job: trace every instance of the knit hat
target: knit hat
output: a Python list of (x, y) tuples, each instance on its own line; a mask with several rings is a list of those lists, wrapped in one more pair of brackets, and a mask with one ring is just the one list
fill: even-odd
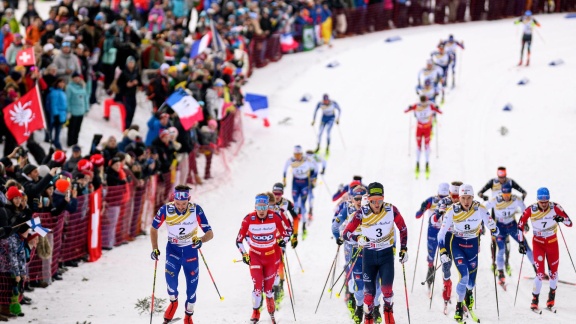
[(275, 183), (273, 186), (273, 192), (284, 192), (284, 185), (281, 183)]
[(449, 184), (447, 183), (440, 183), (438, 189), (438, 195), (441, 196), (448, 196), (450, 192), (449, 191)]
[(368, 187), (368, 193), (369, 197), (378, 196), (384, 196), (384, 188), (382, 184), (377, 182), (372, 182), (374, 183), (370, 183)]
[(77, 169), (80, 171), (91, 171), (92, 169), (92, 164), (89, 160), (85, 159), (82, 159), (78, 161), (77, 165)]
[(72, 78), (79, 77), (80, 77), (80, 74), (78, 72), (74, 71), (71, 76)]
[(99, 167), (103, 166), (105, 162), (104, 157), (100, 154), (96, 153), (98, 154), (93, 154), (90, 158), (90, 162), (95, 166)]
[(17, 186), (13, 186), (9, 187), (6, 193), (6, 198), (11, 201), (12, 200), (17, 197), (21, 197), (23, 196)]
[(122, 162), (122, 159), (120, 157), (116, 156), (112, 158), (109, 163), (110, 166), (114, 165), (115, 163)]
[(72, 151), (75, 152), (81, 152), (81, 150), (80, 146), (76, 145), (72, 146)]
[(54, 45), (50, 43), (48, 43), (43, 46), (43, 52), (46, 53), (54, 49)]
[(59, 164), (63, 164), (66, 160), (66, 154), (64, 151), (58, 150), (53, 153), (52, 158), (53, 161)]
[(139, 132), (133, 129), (132, 129), (128, 131), (127, 136), (131, 141), (135, 141), (137, 136), (139, 136)]
[(214, 86), (217, 87), (223, 87), (227, 84), (221, 79), (216, 79), (214, 82)]
[(460, 186), (459, 191), (459, 196), (461, 197), (466, 195), (469, 196), (474, 196), (474, 191), (472, 186), (468, 184), (464, 184)]
[(131, 62), (136, 62), (135, 58), (133, 56), (129, 56), (126, 60), (126, 64), (130, 63)]
[(28, 175), (33, 171), (37, 169), (37, 166), (36, 166), (32, 164), (25, 165), (22, 171), (23, 174)]

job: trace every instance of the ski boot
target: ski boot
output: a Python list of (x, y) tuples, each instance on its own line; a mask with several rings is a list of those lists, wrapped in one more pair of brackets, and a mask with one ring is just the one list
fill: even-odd
[(420, 169), (419, 162), (416, 163), (415, 174), (415, 178), (418, 179), (420, 174)]
[(472, 290), (467, 289), (466, 292), (465, 299), (464, 297), (465, 306), (470, 310), (473, 308), (474, 304), (474, 299)]
[(432, 283), (433, 283), (434, 266), (432, 265), (431, 267), (429, 264), (427, 274), (426, 278), (427, 278), (426, 282), (428, 287), (429, 292), (430, 291)]
[(170, 301), (170, 303), (167, 308), (164, 314), (164, 324), (169, 323), (173, 318), (178, 307), (178, 300), (173, 300), (175, 301)]
[(379, 304), (377, 307), (375, 304), (374, 308), (373, 313), (374, 322), (377, 323), (382, 323), (382, 316), (379, 310)]
[(308, 213), (308, 222), (312, 223), (313, 219), (313, 215), (312, 208), (311, 206)]
[(539, 296), (539, 294), (534, 294), (533, 292), (532, 296), (533, 295), (530, 307), (533, 310), (538, 310)]
[(260, 317), (260, 310), (258, 308), (254, 308), (253, 311), (250, 321), (252, 323), (257, 323), (259, 321)]
[(373, 317), (371, 313), (365, 313), (364, 316), (364, 324), (373, 324), (375, 323)]
[(427, 163), (426, 161), (425, 170), (426, 179), (428, 179), (430, 174), (430, 169), (428, 161)]
[(192, 315), (191, 313), (185, 312), (184, 324), (193, 324)]
[(554, 307), (555, 301), (555, 293), (556, 289), (554, 289), (550, 288), (550, 289), (547, 302), (546, 305), (550, 309)]
[(303, 227), (302, 236), (302, 240), (305, 240), (307, 237), (307, 235), (306, 222), (303, 222), (302, 229)]
[(506, 285), (504, 271), (502, 270), (498, 270), (498, 274), (499, 284), (504, 287)]
[(347, 302), (347, 307), (350, 313), (350, 317), (353, 318), (354, 318), (356, 310), (355, 300), (352, 296)]
[(271, 318), (272, 323), (274, 324), (276, 323), (274, 315), (275, 311), (275, 302), (273, 297), (266, 297), (266, 303), (268, 312)]
[(444, 284), (443, 291), (442, 295), (445, 302), (449, 302), (450, 300), (451, 295), (452, 283), (450, 279), (446, 280), (444, 280)]
[(454, 318), (457, 322), (462, 323), (463, 315), (463, 307), (462, 302), (457, 302), (456, 306), (456, 310), (455, 313)]
[(326, 149), (325, 154), (325, 158), (328, 158), (330, 154), (329, 146), (327, 146)]
[(353, 314), (352, 318), (355, 324), (360, 324), (362, 323), (364, 311), (363, 310), (363, 306), (357, 306), (353, 313)]
[(393, 313), (393, 307), (394, 306), (385, 304), (384, 307), (384, 320), (386, 324), (395, 324), (395, 321)]
[(523, 64), (523, 60), (521, 57), (519, 64), (518, 62), (518, 66), (522, 66)]
[(506, 272), (509, 277), (512, 276), (512, 270), (510, 265), (508, 264), (505, 265)]
[(318, 153), (320, 149), (320, 144), (318, 144), (314, 152), (314, 153)]

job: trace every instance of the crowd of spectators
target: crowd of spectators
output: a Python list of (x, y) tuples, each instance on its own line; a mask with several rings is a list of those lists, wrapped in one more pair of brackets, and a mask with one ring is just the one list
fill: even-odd
[[(576, 1), (431, 0), (339, 0), (245, 1), (133, 0), (64, 0), (54, 3), (46, 17), (40, 17), (32, 1), (21, 17), (14, 16), (19, 3), (15, 0), (0, 2), (0, 108), (10, 104), (38, 85), (48, 126), (43, 139), (50, 145), (48, 151), (31, 136), (24, 146), (18, 146), (0, 115), (0, 137), (5, 151), (0, 166), (0, 276), (10, 288), (9, 303), (0, 302), (0, 321), (23, 314), (20, 306), (32, 303), (26, 294), (36, 288), (46, 288), (52, 280), (60, 280), (67, 267), (74, 267), (85, 258), (60, 262), (58, 270), (39, 281), (27, 277), (27, 265), (34, 251), (49, 254), (52, 242), (32, 233), (26, 222), (37, 213), (47, 213), (57, 217), (65, 212), (73, 213), (79, 208), (77, 199), (103, 187), (119, 186), (128, 183), (142, 187), (150, 177), (172, 173), (180, 163), (187, 163), (191, 171), (183, 175), (182, 182), (201, 184), (202, 178), (197, 169), (196, 158), (201, 155), (206, 157), (204, 179), (211, 179), (211, 160), (222, 145), (219, 134), (243, 101), (241, 88), (250, 72), (250, 58), (254, 53), (253, 42), (279, 35), (293, 37), (296, 45), (285, 51), (302, 51), (305, 28), (313, 28), (315, 46), (329, 42), (331, 38), (397, 27), (435, 23), (461, 22), (465, 20), (496, 19), (520, 15), (528, 7), (535, 13), (574, 10)], [(80, 143), (83, 119), (94, 105), (103, 102), (106, 97), (121, 103), (124, 109), (123, 134), (121, 138), (95, 134), (91, 143)], [(205, 120), (185, 131), (176, 113), (164, 104), (170, 94), (180, 86), (202, 104)], [(212, 47), (190, 58), (191, 43), (209, 33), (221, 35), (223, 48)], [(139, 107), (137, 97), (141, 91), (152, 106), (147, 126), (133, 124), (134, 114)], [(34, 66), (16, 66), (16, 57), (20, 50), (34, 48), (36, 61)], [(120, 210), (111, 207), (102, 214), (113, 222)], [(117, 245), (113, 235), (108, 235), (102, 245), (105, 250)], [(194, 5), (199, 14), (195, 27), (189, 32)]]

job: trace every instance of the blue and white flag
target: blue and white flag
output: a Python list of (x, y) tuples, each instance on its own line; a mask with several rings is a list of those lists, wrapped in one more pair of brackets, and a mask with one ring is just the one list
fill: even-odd
[(33, 232), (38, 234), (43, 237), (45, 237), (50, 231), (50, 230), (41, 226), (40, 217), (36, 217), (26, 222), (26, 224), (30, 226), (32, 231)]

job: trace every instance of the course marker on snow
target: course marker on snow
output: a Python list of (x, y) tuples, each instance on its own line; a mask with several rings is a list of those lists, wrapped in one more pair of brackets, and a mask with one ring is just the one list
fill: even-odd
[(339, 66), (340, 65), (338, 61), (332, 61), (334, 62), (330, 62), (327, 66), (327, 68), (334, 68)]
[(529, 79), (527, 78), (523, 78), (516, 84), (521, 85), (525, 85), (529, 83)]
[(505, 105), (503, 109), (503, 111), (512, 111), (513, 107), (512, 105), (508, 103), (508, 104)]
[(399, 41), (403, 39), (399, 36), (391, 36), (393, 37), (389, 37), (385, 39), (385, 42), (389, 43)]
[(312, 96), (310, 94), (306, 94), (299, 100), (302, 102), (307, 102), (311, 100)]
[(564, 64), (564, 61), (562, 59), (559, 59), (555, 60), (549, 63), (549, 66), (556, 66)]
[(569, 19), (576, 18), (576, 13), (568, 13), (570, 14), (566, 14), (565, 18)]

